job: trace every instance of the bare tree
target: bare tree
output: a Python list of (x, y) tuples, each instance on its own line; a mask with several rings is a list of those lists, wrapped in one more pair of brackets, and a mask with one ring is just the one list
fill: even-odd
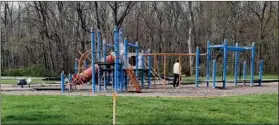
[[(113, 2), (108, 2), (109, 5), (113, 12), (114, 25), (119, 26), (117, 27), (121, 27), (122, 24), (126, 16), (128, 15), (130, 11), (136, 3), (137, 2), (128, 1), (130, 2), (119, 2), (115, 1)], [(121, 12), (118, 11), (121, 9), (123, 8), (125, 9)], [(124, 6), (121, 6), (122, 5)]]

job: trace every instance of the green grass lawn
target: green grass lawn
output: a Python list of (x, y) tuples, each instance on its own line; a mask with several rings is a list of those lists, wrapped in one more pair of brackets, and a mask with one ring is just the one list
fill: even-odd
[[(231, 97), (197, 98), (190, 97), (186, 98), (173, 98), (151, 97), (117, 97), (117, 106), (116, 123), (119, 124), (195, 124), (278, 124), (278, 94), (266, 94), (262, 95), (257, 95), (235, 96)], [(112, 124), (112, 97), (104, 96), (91, 97), (81, 96), (10, 96), (4, 95), (2, 101), (2, 123), (7, 124), (89, 124)]]

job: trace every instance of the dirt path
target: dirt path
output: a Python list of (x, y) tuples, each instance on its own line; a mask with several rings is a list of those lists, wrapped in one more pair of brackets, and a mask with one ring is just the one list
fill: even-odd
[[(166, 89), (163, 88), (163, 86), (156, 85), (156, 89), (144, 89), (143, 88), (142, 93), (118, 93), (118, 96), (153, 96), (158, 97), (156, 96), (165, 97), (202, 97), (223, 96), (229, 96), (240, 95), (253, 94), (274, 93), (278, 93), (278, 84), (277, 82), (275, 83), (263, 83), (261, 87), (257, 86), (253, 86), (251, 87), (248, 83), (245, 87), (242, 83), (237, 86), (232, 85), (234, 84), (227, 84), (227, 89), (214, 89), (210, 86), (207, 88), (204, 84), (200, 84), (199, 88), (195, 88), (195, 85), (183, 85), (179, 88), (174, 88), (170, 85), (167, 85)], [(61, 92), (56, 90), (42, 91), (31, 91), (27, 88), (25, 88), (25, 90), (22, 89), (17, 86), (13, 86), (13, 88), (15, 87), (19, 90), (7, 91), (9, 87), (7, 86), (2, 86), (3, 89), (2, 89), (1, 93), (5, 95), (70, 95), (91, 96), (95, 96), (102, 95), (111, 96), (112, 94), (112, 90), (106, 92), (103, 90), (94, 94), (93, 95), (90, 89), (89, 88), (92, 86), (86, 86), (88, 89), (86, 90), (80, 90), (78, 91), (61, 93)]]

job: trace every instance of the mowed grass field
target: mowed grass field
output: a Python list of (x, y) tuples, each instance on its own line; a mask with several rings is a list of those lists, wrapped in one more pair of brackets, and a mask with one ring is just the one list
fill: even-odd
[[(278, 93), (274, 94), (250, 95), (241, 96), (223, 97), (210, 97), (212, 98), (198, 97), (173, 98), (161, 97), (117, 97), (116, 120), (116, 124), (278, 124)], [(2, 123), (5, 124), (112, 124), (112, 106), (113, 104), (112, 97), (106, 96), (43, 96), (20, 96), (2, 95)]]

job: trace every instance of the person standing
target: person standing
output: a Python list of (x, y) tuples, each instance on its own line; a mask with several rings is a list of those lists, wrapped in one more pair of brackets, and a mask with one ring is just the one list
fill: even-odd
[(173, 67), (174, 78), (173, 81), (173, 87), (178, 87), (179, 86), (179, 82), (180, 78), (179, 77), (181, 73), (180, 71), (180, 67), (179, 60), (176, 60), (176, 61)]

